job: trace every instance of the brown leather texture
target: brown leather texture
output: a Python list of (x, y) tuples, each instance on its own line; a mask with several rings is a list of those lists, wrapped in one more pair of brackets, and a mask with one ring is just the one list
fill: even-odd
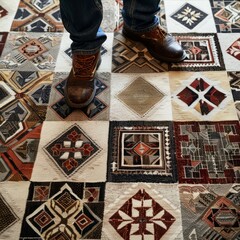
[(73, 53), (72, 69), (66, 81), (65, 90), (65, 98), (67, 103), (70, 107), (77, 108), (81, 108), (85, 107), (90, 104), (94, 97), (96, 92), (95, 80), (94, 78), (97, 68), (100, 63), (100, 52), (94, 54), (86, 55), (82, 55), (78, 53)]
[(132, 40), (141, 42), (142, 43), (146, 46), (148, 50), (152, 55), (155, 59), (171, 62), (178, 62), (184, 60), (186, 55), (181, 46), (175, 39), (171, 34), (169, 34), (159, 26), (157, 26), (149, 31), (145, 32), (139, 32), (133, 31), (126, 26), (124, 26), (123, 31), (123, 35)]
[(99, 60), (100, 56), (100, 52), (97, 52), (97, 53), (89, 55), (82, 55), (78, 53), (73, 53), (73, 74), (75, 77), (79, 77), (83, 80), (91, 80), (95, 74), (97, 68), (97, 64)]

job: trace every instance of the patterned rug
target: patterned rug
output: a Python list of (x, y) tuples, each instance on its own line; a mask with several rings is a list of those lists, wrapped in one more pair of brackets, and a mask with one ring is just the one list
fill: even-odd
[(71, 68), (72, 55), (69, 36), (62, 24), (58, 0), (18, 0), (0, 1), (0, 210), (0, 240), (75, 240), (79, 239), (100, 240), (218, 240), (240, 240), (240, 65), (240, 0), (160, 0), (161, 10), (158, 14), (161, 25), (179, 41), (187, 53), (187, 58), (181, 63), (174, 64), (156, 61), (143, 45), (125, 38), (121, 34), (123, 23), (121, 12), (123, 5), (122, 0), (103, 0), (104, 19), (101, 26), (107, 34), (107, 40), (101, 48), (102, 62), (95, 77), (97, 85), (96, 96), (87, 108), (75, 110), (66, 105), (63, 91), (66, 78)]

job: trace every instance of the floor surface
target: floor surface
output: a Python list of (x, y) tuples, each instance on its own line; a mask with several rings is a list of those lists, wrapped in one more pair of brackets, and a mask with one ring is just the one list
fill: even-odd
[(0, 0), (0, 191), (0, 240), (73, 240), (77, 239), (130, 240), (211, 240), (240, 239), (240, 36), (240, 0), (161, 0), (161, 10), (158, 15), (162, 25), (181, 43), (187, 54), (187, 58), (183, 63), (169, 64), (155, 60), (141, 44), (130, 41), (122, 36), (121, 0), (105, 0), (102, 28), (106, 31), (108, 38), (101, 48), (102, 63), (96, 76), (97, 86), (96, 96), (90, 106), (78, 111), (68, 107), (63, 96), (65, 80), (71, 67), (71, 54), (69, 34), (63, 28), (57, 0)]

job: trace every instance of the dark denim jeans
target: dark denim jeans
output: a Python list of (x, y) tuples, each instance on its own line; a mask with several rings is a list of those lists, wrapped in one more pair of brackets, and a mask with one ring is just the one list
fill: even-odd
[[(100, 29), (100, 25), (103, 17), (103, 12), (101, 0), (60, 0), (60, 6), (62, 18), (63, 23), (66, 29), (70, 33), (70, 37), (73, 42), (71, 46), (72, 51), (77, 51), (83, 54), (89, 54), (96, 53), (100, 48), (102, 44), (106, 39), (105, 33)], [(156, 16), (156, 14), (160, 9), (159, 4), (159, 0), (123, 0), (124, 6), (122, 13), (125, 24), (131, 29), (135, 31), (145, 31), (149, 30), (155, 26), (159, 24), (159, 20)]]

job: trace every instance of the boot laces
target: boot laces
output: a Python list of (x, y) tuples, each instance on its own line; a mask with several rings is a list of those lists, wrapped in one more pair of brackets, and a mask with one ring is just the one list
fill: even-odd
[(77, 57), (75, 62), (74, 63), (74, 71), (75, 75), (85, 75), (92, 74), (93, 71), (95, 66), (94, 67), (96, 57), (94, 56), (88, 56), (90, 57), (85, 57), (83, 58)]
[(164, 37), (165, 39), (165, 37), (170, 35), (170, 34), (166, 32), (168, 31), (166, 31), (162, 28), (159, 26), (157, 29), (158, 33)]

